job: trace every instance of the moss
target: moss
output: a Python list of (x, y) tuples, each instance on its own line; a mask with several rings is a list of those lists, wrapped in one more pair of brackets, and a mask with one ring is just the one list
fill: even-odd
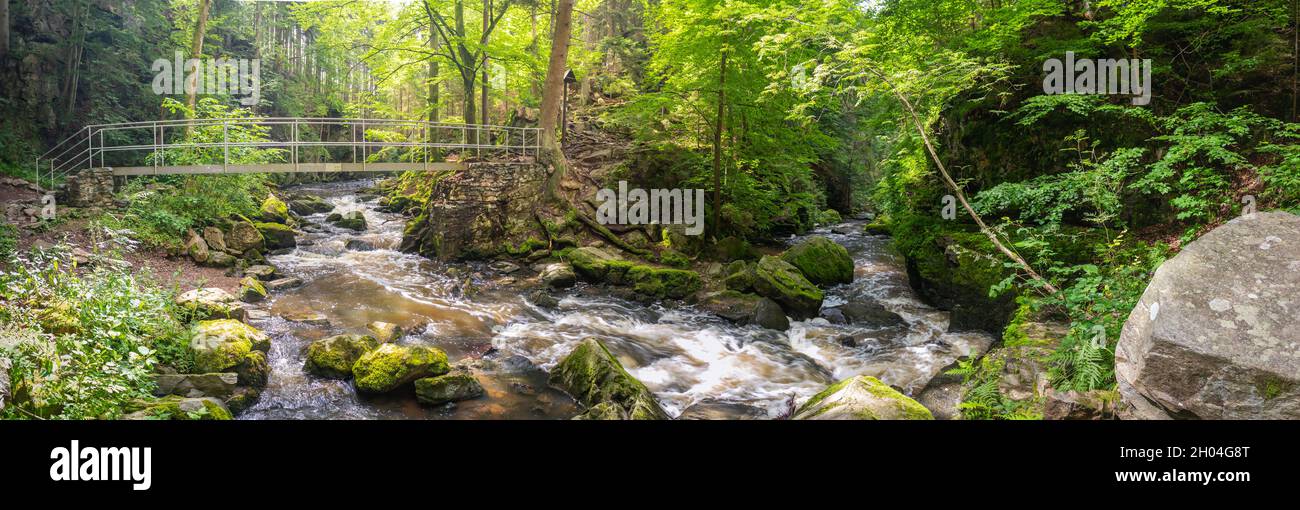
[(676, 250), (666, 249), (659, 254), (659, 262), (665, 265), (676, 268), (682, 269), (690, 267), (691, 259)]
[(754, 268), (754, 289), (760, 295), (774, 300), (793, 316), (800, 319), (815, 316), (820, 309), (824, 296), (821, 290), (809, 281), (792, 265), (773, 256), (764, 256)]
[(287, 222), (289, 215), (289, 208), (285, 203), (274, 195), (270, 194), (263, 202), (260, 209), (262, 219), (267, 222), (283, 223)]
[(200, 321), (194, 326), (190, 343), (190, 349), (193, 353), (195, 370), (199, 373), (221, 372), (240, 364), (252, 350), (265, 351), (269, 346), (269, 336), (241, 322), (231, 319)]
[(633, 286), (633, 290), (640, 294), (660, 299), (668, 298), (681, 299), (699, 290), (702, 285), (699, 275), (693, 271), (677, 269), (666, 269), (637, 265), (628, 269), (626, 279)]
[(757, 260), (761, 255), (758, 251), (754, 249), (750, 243), (744, 239), (733, 236), (728, 236), (714, 243), (709, 247), (708, 252), (711, 258), (718, 261), (726, 262), (738, 260)]
[(535, 251), (549, 248), (548, 243), (534, 236), (530, 236), (518, 245), (512, 245), (509, 243), (504, 243), (503, 250), (511, 256), (520, 257), (525, 256)]
[(846, 248), (825, 237), (813, 236), (794, 246), (781, 255), (781, 259), (796, 267), (812, 283), (819, 285), (849, 283), (853, 280), (854, 263)]
[(843, 221), (839, 212), (833, 209), (827, 209), (819, 215), (818, 223), (824, 225), (840, 223)]
[(423, 346), (408, 346), (392, 344), (384, 344), (365, 353), (357, 360), (352, 369), (356, 387), (358, 391), (369, 393), (382, 393), (391, 391), (420, 378), (445, 374), (450, 370), (445, 353), (439, 349)]
[(608, 270), (608, 264), (618, 258), (598, 248), (590, 247), (583, 247), (569, 251), (565, 255), (579, 276), (590, 281), (599, 281), (603, 280)]
[(253, 225), (263, 237), (266, 248), (270, 250), (289, 248), (296, 246), (293, 229), (283, 224), (278, 223), (260, 222)]
[[(812, 397), (796, 411), (795, 416), (799, 419), (809, 419), (830, 414), (834, 411), (847, 407), (847, 412), (836, 412), (839, 416), (865, 420), (893, 419), (914, 420), (933, 420), (933, 415), (924, 406), (890, 387), (874, 377), (866, 376), (857, 376), (837, 382)], [(854, 392), (858, 394), (844, 394), (834, 402), (825, 402), (830, 398), (842, 392)]]
[(747, 292), (753, 289), (754, 281), (754, 269), (755, 265), (746, 261), (738, 260), (728, 265), (725, 271), (724, 284), (728, 289), (741, 292)]
[(486, 394), (483, 388), (472, 374), (466, 371), (456, 371), (441, 376), (419, 379), (415, 381), (415, 390), (418, 401), (425, 404), (434, 405), (477, 398)]
[(161, 420), (229, 420), (233, 419), (230, 411), (217, 400), (210, 398), (190, 398), (174, 395), (155, 399), (141, 399), (135, 401), (126, 408), (132, 412), (127, 418)]
[(667, 414), (661, 409), (650, 391), (639, 381), (630, 375), (604, 345), (598, 339), (586, 338), (550, 372), (549, 384), (566, 392), (583, 405), (593, 408), (603, 403), (615, 404), (633, 419), (668, 419)]
[(882, 215), (877, 217), (863, 228), (864, 233), (871, 235), (891, 235), (892, 231), (890, 219), (888, 215)]
[(329, 378), (346, 379), (352, 376), (353, 366), (362, 355), (377, 347), (379, 343), (376, 339), (370, 336), (352, 335), (339, 335), (315, 341), (308, 346), (304, 370), (315, 375)]
[(247, 276), (240, 280), (239, 299), (245, 302), (255, 302), (263, 300), (267, 297), (267, 292), (263, 284), (258, 280), (251, 276)]

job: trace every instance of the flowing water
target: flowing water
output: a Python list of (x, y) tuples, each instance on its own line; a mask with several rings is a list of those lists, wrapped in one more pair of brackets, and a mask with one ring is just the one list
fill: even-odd
[[(628, 370), (654, 392), (667, 412), (675, 416), (695, 404), (740, 404), (751, 415), (774, 417), (839, 379), (865, 373), (912, 394), (957, 357), (988, 348), (993, 339), (982, 333), (947, 333), (947, 314), (922, 304), (910, 290), (900, 259), (889, 251), (889, 238), (862, 234), (858, 224), (840, 232), (816, 231), (845, 246), (856, 261), (855, 282), (827, 289), (826, 307), (862, 300), (875, 301), (906, 319), (906, 327), (880, 328), (832, 324), (821, 318), (792, 323), (790, 331), (778, 332), (753, 326), (739, 327), (689, 306), (648, 305), (620, 299), (587, 284), (554, 295), (560, 299), (557, 309), (536, 307), (525, 298), (536, 285), (534, 271), (526, 267), (509, 275), (482, 264), (446, 264), (396, 251), (405, 218), (375, 210), (374, 199), (356, 195), (364, 181), (298, 187), (293, 191), (319, 195), (336, 205), (335, 212), (362, 211), (370, 228), (365, 233), (337, 229), (323, 222), (325, 214), (311, 215), (295, 251), (268, 258), (284, 274), (304, 280), (303, 286), (273, 293), (266, 306), (272, 318), (254, 323), (273, 337), (269, 360), (273, 372), (259, 403), (241, 415), (242, 419), (408, 419), (567, 419), (581, 411), (571, 399), (546, 385), (546, 371), (559, 362), (579, 341), (587, 337), (601, 338)], [(450, 359), (471, 362), (488, 394), (483, 398), (436, 407), (418, 405), (411, 390), (378, 397), (358, 396), (348, 382), (317, 378), (302, 371), (307, 345), (314, 340), (341, 333), (366, 333), (365, 324), (375, 320), (396, 323), (409, 332), (400, 342), (435, 346), (447, 352)], [(329, 323), (290, 321), (308, 312), (322, 313)], [(376, 249), (359, 251), (346, 248), (349, 240), (365, 241)], [(840, 342), (847, 334), (857, 342)]]

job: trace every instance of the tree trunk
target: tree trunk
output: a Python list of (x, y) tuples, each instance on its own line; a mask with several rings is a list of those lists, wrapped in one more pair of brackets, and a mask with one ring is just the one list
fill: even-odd
[[(429, 121), (436, 123), (439, 119), (439, 65), (437, 57), (430, 57), (429, 62), (429, 81), (428, 85), (430, 109), (429, 114)], [(429, 45), (432, 51), (436, 51), (438, 44), (438, 32), (430, 25)]]
[(489, 38), (489, 33), (490, 27), (489, 23), (492, 16), (492, 5), (491, 0), (483, 0), (482, 40), (481, 79), (481, 113), (482, 119), (481, 124), (485, 125), (489, 125), (489, 87), (487, 43)]
[(712, 234), (716, 238), (720, 227), (721, 191), (721, 153), (722, 133), (724, 125), (725, 91), (725, 81), (727, 61), (727, 53), (725, 49), (720, 54), (718, 101), (718, 107), (713, 140), (713, 205)]
[(556, 143), (555, 134), (558, 125), (562, 99), (565, 85), (564, 79), (571, 28), (571, 20), (574, 0), (558, 0), (558, 6), (556, 10), (551, 52), (544, 86), (539, 125), (540, 129), (540, 140), (542, 148), (558, 150)]
[(6, 57), (9, 50), (10, 29), (9, 14), (9, 0), (0, 0), (0, 62)]
[[(206, 29), (210, 8), (211, 0), (199, 0), (199, 11), (194, 32), (194, 36), (192, 45), (191, 58), (196, 59), (201, 58)], [(187, 104), (192, 113), (196, 111), (196, 100), (198, 85), (197, 78), (199, 72), (195, 72), (193, 77), (188, 85), (193, 87), (188, 94), (188, 99)], [(191, 128), (187, 127), (187, 131)]]

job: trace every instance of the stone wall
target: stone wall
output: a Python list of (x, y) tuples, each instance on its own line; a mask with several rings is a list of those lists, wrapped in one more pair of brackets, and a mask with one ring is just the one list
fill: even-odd
[(60, 204), (75, 207), (111, 207), (113, 203), (114, 181), (111, 168), (85, 170), (69, 176), (61, 187), (62, 193)]
[(401, 247), (403, 251), (416, 252), (431, 258), (451, 260), (490, 258), (522, 244), (531, 236), (540, 236), (540, 228), (532, 214), (542, 198), (546, 173), (545, 166), (531, 164), (482, 162), (469, 164), (466, 169), (443, 179), (436, 184), (422, 213), (409, 223)]

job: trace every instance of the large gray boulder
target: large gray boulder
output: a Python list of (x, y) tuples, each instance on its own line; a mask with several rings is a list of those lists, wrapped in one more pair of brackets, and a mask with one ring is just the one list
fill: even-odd
[(1208, 419), (1300, 419), (1300, 216), (1273, 211), (1234, 219), (1191, 243), (1156, 271), (1153, 279), (1125, 324), (1116, 351), (1116, 375), (1123, 402), (1122, 417), (1142, 419), (1193, 418)]

